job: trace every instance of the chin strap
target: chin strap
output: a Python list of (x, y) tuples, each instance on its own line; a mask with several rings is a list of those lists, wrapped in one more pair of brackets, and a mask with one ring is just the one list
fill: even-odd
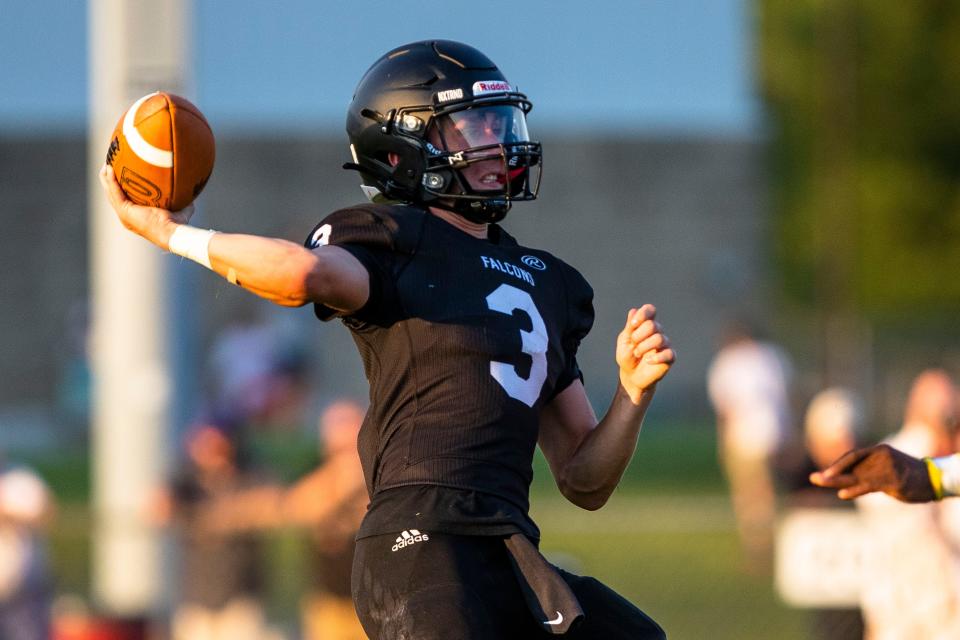
[(376, 202), (380, 200), (411, 202), (425, 206), (435, 206), (455, 213), (472, 222), (479, 223), (497, 223), (503, 220), (511, 208), (512, 204), (511, 200), (455, 200), (453, 204), (444, 204), (441, 197), (427, 201), (422, 201), (407, 189), (397, 186), (390, 176), (374, 176), (369, 169), (354, 162), (348, 162), (341, 165), (344, 170), (356, 171), (364, 175), (371, 175), (375, 181), (384, 185), (383, 189), (373, 186), (364, 184), (360, 187), (369, 201)]
[(503, 220), (511, 208), (512, 203), (508, 200), (472, 201), (459, 200), (451, 207), (441, 207), (448, 209), (472, 222), (481, 223), (497, 223)]

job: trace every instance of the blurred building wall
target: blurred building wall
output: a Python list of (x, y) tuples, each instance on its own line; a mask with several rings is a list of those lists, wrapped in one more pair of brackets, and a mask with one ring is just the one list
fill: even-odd
[[(767, 231), (760, 142), (743, 139), (680, 138), (561, 138), (543, 136), (546, 158), (541, 199), (514, 207), (504, 226), (523, 243), (550, 250), (581, 270), (595, 288), (597, 317), (594, 329), (581, 348), (581, 363), (593, 401), (603, 410), (616, 385), (613, 345), (628, 308), (653, 301), (681, 360), (659, 392), (655, 409), (693, 417), (706, 414), (703, 375), (724, 320), (745, 314), (765, 318), (772, 308), (768, 258), (764, 249)], [(5, 409), (26, 406), (53, 407), (71, 349), (68, 312), (88, 294), (84, 170), (85, 142), (80, 138), (8, 138), (0, 140), (0, 212), (5, 224), (0, 240), (3, 268), (0, 274), (0, 380), (0, 429)], [(362, 201), (357, 176), (338, 169), (349, 153), (340, 139), (254, 137), (219, 139), (217, 165), (194, 224), (224, 230), (276, 235), (299, 242), (326, 212)], [(204, 331), (200, 345), (209, 345), (217, 330), (237, 317), (280, 317), (299, 326), (316, 365), (316, 383), (324, 394), (364, 392), (365, 382), (349, 333), (337, 323), (319, 324), (309, 309), (287, 310), (272, 307), (196, 267)]]
[(52, 139), (40, 138), (0, 139), (0, 219), (4, 224), (0, 236), (0, 337), (0, 429), (12, 421), (25, 432), (52, 419), (62, 376), (67, 375), (67, 364), (80, 338), (71, 330), (71, 324), (82, 324), (83, 308), (87, 294), (86, 147), (82, 136)]

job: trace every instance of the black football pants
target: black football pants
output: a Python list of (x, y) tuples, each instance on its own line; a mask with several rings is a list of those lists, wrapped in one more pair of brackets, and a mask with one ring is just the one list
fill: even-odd
[[(354, 602), (364, 629), (372, 640), (543, 640), (554, 637), (543, 630), (528, 608), (512, 569), (506, 546), (500, 537), (451, 535), (431, 532), (428, 540), (393, 549), (397, 535), (385, 535), (361, 539), (357, 544), (353, 568), (352, 585)], [(559, 571), (577, 597), (586, 616), (564, 637), (573, 640), (664, 640), (666, 636), (661, 627), (637, 607), (595, 579)]]

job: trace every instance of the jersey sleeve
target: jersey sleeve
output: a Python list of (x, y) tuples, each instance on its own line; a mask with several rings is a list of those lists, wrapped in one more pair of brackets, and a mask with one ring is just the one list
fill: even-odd
[(583, 375), (578, 364), (576, 356), (581, 341), (590, 332), (594, 321), (593, 290), (580, 273), (566, 265), (563, 270), (567, 295), (567, 324), (562, 340), (562, 345), (564, 356), (564, 365), (553, 390), (551, 400), (563, 391), (576, 380), (583, 381)]
[[(396, 286), (396, 279), (400, 271), (416, 250), (423, 214), (412, 208), (380, 205), (369, 205), (338, 210), (330, 214), (316, 225), (306, 239), (305, 246), (311, 250), (326, 245), (335, 245), (351, 253), (368, 271), (370, 294), (364, 306), (351, 314), (349, 318), (366, 323), (386, 325), (395, 320), (400, 307)], [(326, 322), (336, 316), (337, 311), (317, 302), (314, 307), (317, 317)]]

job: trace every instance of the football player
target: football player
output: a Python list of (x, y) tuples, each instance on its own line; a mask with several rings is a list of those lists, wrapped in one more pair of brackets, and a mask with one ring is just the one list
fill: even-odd
[(838, 490), (838, 496), (843, 499), (853, 499), (871, 492), (883, 492), (903, 502), (922, 503), (960, 495), (960, 453), (934, 458), (915, 458), (886, 444), (881, 444), (848, 452), (822, 471), (811, 474), (810, 479), (813, 484)]
[(366, 631), (373, 638), (533, 638), (570, 632), (573, 638), (664, 638), (663, 630), (642, 611), (596, 580), (563, 572), (546, 562), (536, 549), (540, 531), (527, 513), (534, 449), (539, 442), (562, 494), (583, 509), (599, 509), (613, 492), (634, 452), (645, 411), (676, 357), (650, 303), (630, 310), (615, 347), (619, 384), (608, 412), (598, 421), (585, 393), (575, 353), (593, 323), (592, 290), (578, 271), (544, 250), (524, 246), (498, 225), (514, 203), (538, 196), (542, 146), (529, 138), (525, 119), (532, 105), (482, 52), (452, 41), (422, 41), (398, 47), (378, 59), (360, 81), (346, 116), (353, 161), (344, 167), (358, 171), (370, 203), (336, 211), (317, 223), (303, 246), (284, 240), (201, 230), (187, 225), (191, 211), (172, 212), (134, 205), (125, 197), (108, 167), (101, 176), (108, 198), (125, 226), (160, 247), (199, 262), (235, 284), (280, 305), (314, 304), (319, 319), (341, 318), (355, 340), (370, 383), (370, 408), (357, 441), (371, 502), (359, 534), (353, 574), (354, 601)]

